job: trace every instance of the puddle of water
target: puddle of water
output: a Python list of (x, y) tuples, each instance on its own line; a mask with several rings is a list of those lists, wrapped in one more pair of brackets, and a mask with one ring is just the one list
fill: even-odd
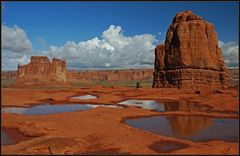
[(119, 104), (131, 106), (135, 106), (140, 107), (144, 109), (152, 110), (161, 111), (165, 111), (164, 106), (164, 104), (156, 101), (154, 100), (125, 100), (127, 101), (123, 101), (117, 104)]
[(173, 142), (169, 141), (158, 141), (154, 143), (149, 146), (149, 148), (159, 153), (166, 152), (175, 151), (173, 150), (181, 149), (187, 147), (187, 145), (180, 143)]
[(104, 107), (118, 108), (122, 108), (121, 106), (111, 105), (103, 105), (85, 104), (69, 104), (57, 105), (41, 104), (43, 105), (39, 105), (31, 107), (26, 108), (20, 107), (7, 107), (2, 109), (2, 112), (7, 113), (23, 114), (32, 115), (38, 115), (53, 114), (67, 112), (71, 112), (79, 110), (87, 110), (101, 106)]
[(126, 124), (127, 124), (133, 127), (143, 129), (149, 131), (153, 133), (171, 137), (179, 138), (194, 141), (202, 141), (214, 139), (224, 140), (231, 141), (239, 141), (239, 133), (238, 135), (239, 126), (238, 119), (230, 119), (214, 118), (195, 116), (179, 116), (173, 115), (175, 116), (158, 116), (126, 120)]
[(136, 106), (145, 109), (153, 110), (162, 112), (165, 111), (188, 111), (192, 110), (199, 111), (207, 111), (211, 110), (212, 107), (207, 105), (201, 105), (196, 102), (183, 101), (169, 102), (161, 102), (153, 100), (138, 100), (133, 99), (129, 100), (123, 101), (117, 104), (121, 104), (131, 106)]
[(87, 95), (79, 96), (75, 96), (70, 99), (79, 99), (83, 100), (88, 99), (96, 99), (97, 97), (98, 96), (94, 96), (89, 94)]
[(177, 145), (162, 145), (161, 147), (160, 145), (160, 150), (166, 152), (166, 151), (170, 151), (178, 149), (180, 147)]
[(1, 131), (1, 146), (12, 145), (16, 144), (24, 140), (27, 140), (32, 138), (33, 137), (28, 137), (23, 135), (23, 133), (19, 132), (17, 129), (13, 128), (2, 128)]
[(177, 101), (175, 102), (164, 102), (164, 105), (165, 111), (209, 111), (213, 108), (211, 106), (205, 105), (201, 105), (197, 102), (187, 101)]
[(8, 145), (15, 144), (15, 141), (12, 139), (11, 138), (8, 134), (3, 131), (1, 131), (1, 145), (3, 146)]

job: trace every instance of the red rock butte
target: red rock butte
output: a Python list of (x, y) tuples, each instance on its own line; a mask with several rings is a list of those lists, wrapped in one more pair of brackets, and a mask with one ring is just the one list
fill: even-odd
[(29, 85), (56, 84), (65, 84), (67, 81), (67, 77), (66, 62), (62, 60), (55, 58), (52, 59), (52, 62), (50, 62), (47, 56), (32, 56), (31, 59), (30, 63), (29, 63), (25, 65), (18, 65), (17, 78), (16, 84), (22, 85), (20, 84)]
[(194, 14), (190, 11), (186, 11), (177, 13), (168, 29), (166, 36), (165, 43), (158, 45), (155, 49), (155, 59), (153, 84), (153, 88), (168, 88), (173, 87), (177, 88), (206, 89), (219, 89), (228, 87), (229, 83), (229, 76), (228, 71), (224, 63), (222, 55), (221, 50), (218, 45), (218, 40), (216, 32), (214, 30), (214, 26), (197, 15)]

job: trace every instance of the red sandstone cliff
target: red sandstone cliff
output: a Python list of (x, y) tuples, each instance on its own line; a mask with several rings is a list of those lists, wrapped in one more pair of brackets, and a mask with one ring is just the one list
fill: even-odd
[(204, 20), (200, 17), (194, 14), (190, 11), (185, 11), (177, 14), (174, 18), (171, 24), (168, 29), (164, 45), (158, 45), (155, 50), (155, 69), (153, 83), (153, 87), (170, 87), (187, 88), (198, 89), (205, 88), (210, 89), (223, 88), (228, 86), (229, 82), (229, 77), (227, 69), (224, 63), (220, 47), (219, 49), (217, 35), (212, 24)]
[(53, 58), (52, 62), (50, 62), (47, 56), (32, 56), (31, 59), (30, 63), (26, 65), (18, 65), (17, 78), (16, 83), (19, 84), (32, 84), (30, 85), (39, 84), (45, 84), (43, 83), (50, 84), (63, 84), (67, 82), (66, 62), (59, 59)]
[(124, 70), (104, 70), (80, 71), (70, 71), (68, 72), (68, 76), (69, 80), (89, 80), (110, 81), (125, 81), (136, 80), (151, 79), (153, 76), (153, 70), (151, 69), (126, 69)]
[[(68, 81), (77, 80), (88, 80), (111, 81), (126, 81), (137, 80), (152, 79), (153, 75), (153, 69), (124, 69), (120, 70), (92, 70), (86, 71), (74, 70), (68, 70), (67, 73), (67, 79)], [(17, 77), (17, 72), (15, 71), (7, 72), (9, 71), (2, 71), (2, 79), (16, 79)]]
[(1, 79), (16, 79), (17, 75), (17, 72), (15, 71), (2, 71), (1, 74)]

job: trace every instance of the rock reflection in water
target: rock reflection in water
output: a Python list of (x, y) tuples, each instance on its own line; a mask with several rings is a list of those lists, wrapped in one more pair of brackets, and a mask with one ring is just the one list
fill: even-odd
[(129, 100), (123, 101), (117, 104), (119, 104), (131, 106), (136, 106), (141, 108), (144, 109), (152, 110), (157, 111), (161, 111), (159, 112), (166, 111), (210, 111), (212, 107), (207, 105), (201, 105), (197, 102), (187, 101), (174, 101), (162, 102), (154, 100), (139, 100), (131, 99)]
[(238, 130), (239, 130), (238, 125), (239, 127), (238, 119), (229, 119), (213, 118), (197, 116), (179, 116), (175, 115), (173, 116), (158, 116), (133, 119), (126, 120), (126, 124), (131, 126), (149, 131), (158, 134), (173, 137), (195, 141), (201, 141), (213, 139), (217, 139), (231, 141), (238, 141), (239, 137)]
[(197, 102), (187, 101), (178, 101), (176, 102), (165, 102), (164, 105), (165, 111), (208, 111), (212, 109), (212, 107), (207, 105), (201, 105)]
[(205, 117), (191, 116), (166, 116), (167, 119), (169, 123), (174, 134), (182, 138), (187, 137), (199, 132), (200, 131), (206, 128), (212, 124), (212, 119), (210, 118)]

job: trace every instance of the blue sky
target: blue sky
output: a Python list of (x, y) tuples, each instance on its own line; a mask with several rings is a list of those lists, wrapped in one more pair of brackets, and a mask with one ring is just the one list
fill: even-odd
[[(190, 10), (204, 19), (214, 24), (219, 40), (223, 42), (223, 44), (231, 43), (236, 46), (238, 42), (238, 26), (238, 2), (2, 2), (2, 24), (9, 28), (13, 28), (16, 25), (25, 32), (32, 45), (31, 49), (32, 53), (43, 54), (50, 50), (50, 46), (61, 47), (65, 47), (68, 41), (72, 41), (77, 44), (82, 41), (86, 41), (91, 40), (96, 37), (102, 42), (102, 36), (104, 31), (109, 30), (110, 26), (113, 24), (112, 31), (117, 31), (117, 26), (121, 27), (120, 32), (126, 37), (132, 37), (138, 35), (151, 34), (155, 39), (149, 38), (154, 46), (165, 39), (165, 34), (167, 29), (176, 13), (181, 11)], [(78, 62), (79, 64), (83, 64), (84, 67), (90, 67), (82, 62)], [(133, 62), (133, 67), (139, 63)], [(23, 57), (23, 55), (14, 56), (15, 57)], [(107, 64), (108, 62), (102, 62), (102, 64)], [(23, 60), (27, 60), (27, 56)], [(70, 63), (74, 66), (74, 62)], [(68, 43), (73, 46), (74, 44)]]

